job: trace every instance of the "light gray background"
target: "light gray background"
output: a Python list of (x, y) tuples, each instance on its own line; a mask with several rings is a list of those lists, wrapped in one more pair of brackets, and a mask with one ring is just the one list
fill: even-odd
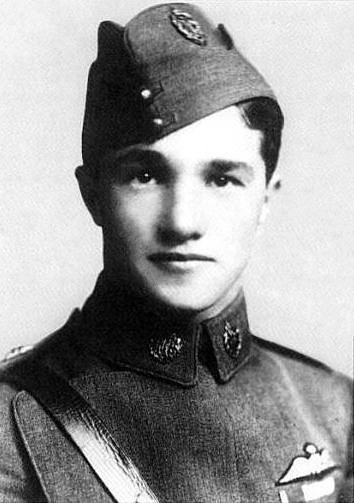
[[(273, 201), (272, 211), (247, 273), (246, 286), (251, 326), (255, 333), (318, 358), (346, 373), (352, 373), (352, 336), (354, 332), (354, 170), (353, 161), (354, 1), (242, 1), (196, 1), (218, 22), (224, 22), (232, 33), (238, 46), (264, 74), (276, 90), (286, 116), (286, 126), (280, 165), (283, 187)], [(101, 20), (110, 19), (124, 24), (132, 15), (155, 2), (139, 0), (2, 0), (0, 8), (1, 30), (1, 176), (0, 250), (1, 284), (0, 355), (15, 345), (33, 343), (63, 323), (73, 307), (81, 305), (91, 290), (101, 266), (101, 239), (99, 229), (94, 227), (81, 201), (73, 174), (76, 166), (81, 162), (80, 139), (88, 66), (95, 57), (97, 25)]]

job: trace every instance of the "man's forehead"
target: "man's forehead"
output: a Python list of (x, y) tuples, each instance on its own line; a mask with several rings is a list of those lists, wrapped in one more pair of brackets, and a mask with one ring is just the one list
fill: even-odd
[(182, 158), (190, 159), (194, 155), (207, 158), (215, 156), (218, 158), (223, 156), (227, 157), (237, 152), (241, 152), (245, 143), (250, 146), (254, 146), (255, 151), (259, 152), (261, 132), (249, 129), (238, 107), (233, 106), (214, 113), (163, 137), (150, 144), (148, 149), (168, 153), (177, 153)]
[(124, 167), (124, 164), (161, 165), (167, 163), (183, 165), (186, 170), (213, 164), (224, 165), (225, 169), (231, 167), (244, 170), (255, 164), (263, 163), (260, 152), (261, 131), (249, 129), (244, 120), (240, 111), (237, 107), (233, 106), (215, 113), (149, 144), (145, 143), (138, 143), (119, 150), (111, 150), (104, 158), (104, 163)]

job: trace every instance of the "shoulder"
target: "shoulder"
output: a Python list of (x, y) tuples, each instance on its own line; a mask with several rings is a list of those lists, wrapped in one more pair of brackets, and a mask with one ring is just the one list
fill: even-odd
[(289, 378), (295, 381), (300, 385), (307, 387), (309, 386), (324, 389), (328, 386), (338, 388), (338, 392), (341, 388), (344, 396), (350, 396), (353, 389), (353, 380), (349, 377), (341, 373), (334, 370), (330, 367), (316, 359), (281, 345), (258, 337), (254, 337), (255, 342), (260, 351), (263, 356), (272, 360), (282, 373), (288, 375)]
[(21, 372), (22, 368), (29, 362), (35, 363), (37, 360), (50, 366), (56, 366), (55, 362), (60, 362), (71, 357), (75, 347), (72, 343), (74, 333), (77, 329), (78, 324), (79, 310), (75, 310), (64, 325), (56, 331), (50, 334), (41, 340), (36, 344), (32, 346), (22, 346), (14, 348), (0, 361), (0, 384), (9, 383), (18, 388), (21, 388), (21, 380), (17, 379)]
[(38, 360), (42, 361), (48, 359), (49, 356), (56, 353), (58, 345), (67, 331), (68, 322), (64, 327), (46, 337), (37, 344), (32, 346), (22, 346), (14, 348), (0, 361), (0, 418), (3, 424), (8, 424), (7, 420), (11, 415), (11, 411), (12, 405), (16, 397), (22, 390), (26, 389), (26, 380), (24, 375), (24, 369), (28, 363), (34, 364)]
[[(26, 446), (26, 442), (23, 438), (17, 411), (18, 404), (27, 396), (24, 392), (29, 385), (26, 375), (26, 365), (30, 363), (36, 365), (37, 361), (45, 362), (51, 365), (51, 360), (58, 359), (64, 359), (63, 355), (68, 353), (69, 341), (74, 329), (74, 320), (75, 316), (71, 316), (66, 324), (57, 331), (51, 334), (34, 346), (17, 348), (11, 351), (0, 363), (0, 497), (0, 501), (44, 501), (45, 499), (28, 452)], [(29, 408), (27, 414), (32, 413)]]
[(263, 354), (278, 362), (280, 366), (284, 366), (289, 372), (295, 376), (306, 378), (311, 378), (316, 381), (321, 379), (330, 380), (340, 383), (347, 387), (351, 388), (353, 383), (351, 378), (339, 372), (334, 371), (331, 367), (316, 359), (294, 350), (276, 343), (254, 336), (255, 343)]
[(349, 427), (353, 412), (353, 382), (351, 378), (334, 370), (328, 366), (315, 359), (275, 343), (255, 337), (255, 341), (261, 359), (267, 360), (276, 373), (282, 387), (302, 404), (307, 407), (318, 417), (322, 417), (325, 422), (342, 426), (345, 431)]

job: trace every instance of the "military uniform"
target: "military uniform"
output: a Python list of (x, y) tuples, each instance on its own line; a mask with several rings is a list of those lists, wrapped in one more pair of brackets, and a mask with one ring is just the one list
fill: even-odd
[[(121, 293), (101, 276), (94, 292), (80, 312), (76, 311), (66, 325), (27, 354), (9, 361), (6, 366), (18, 366), (25, 357), (44, 362), (70, 382), (97, 411), (115, 438), (135, 464), (160, 501), (233, 502), (318, 501), (322, 502), (351, 501), (349, 486), (350, 464), (350, 420), (351, 394), (349, 381), (318, 362), (253, 336), (249, 330), (244, 299), (242, 293), (229, 308), (215, 318), (199, 324), (182, 325), (175, 319), (152, 311), (140, 300)], [(31, 396), (3, 382), (2, 386), (0, 492), (2, 501), (46, 501), (46, 495), (52, 501), (112, 501), (72, 444)], [(315, 451), (326, 452), (325, 464), (314, 475), (309, 466), (302, 475), (290, 470), (294, 458), (306, 460), (305, 445), (312, 445)], [(284, 484), (279, 483), (287, 471), (291, 480)], [(306, 494), (311, 494), (314, 499), (306, 499)]]
[[(30, 362), (33, 368), (44, 365), (71, 385), (97, 413), (115, 441), (135, 464), (144, 480), (160, 502), (259, 503), (317, 501), (322, 503), (351, 501), (350, 483), (352, 467), (350, 437), (351, 384), (348, 379), (313, 360), (250, 334), (243, 291), (219, 314), (200, 322), (134, 294), (131, 288), (111, 282), (106, 268), (83, 309), (75, 311), (65, 326), (26, 353), (4, 363), (1, 371), (0, 434), (0, 500), (15, 502), (113, 502), (111, 495), (57, 421), (31, 394), (22, 369)], [(263, 97), (273, 102), (281, 129), (282, 115), (272, 90), (262, 77), (238, 51), (224, 25), (213, 28), (196, 7), (182, 4), (170, 4), (151, 8), (135, 17), (124, 29), (111, 21), (100, 25), (98, 56), (90, 70), (83, 134), (83, 156), (86, 171), (95, 173), (105, 152), (129, 147), (139, 142), (150, 143), (231, 105)], [(277, 160), (274, 154), (270, 169), (274, 169)], [(21, 383), (15, 376), (22, 372)]]

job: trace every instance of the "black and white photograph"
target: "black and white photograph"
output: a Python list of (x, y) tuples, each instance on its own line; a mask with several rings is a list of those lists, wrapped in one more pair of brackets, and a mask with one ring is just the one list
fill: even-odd
[(198, 0), (187, 2), (140, 0), (4, 0), (0, 6), (0, 240), (0, 503), (353, 503), (354, 165), (354, 3), (349, 0)]

